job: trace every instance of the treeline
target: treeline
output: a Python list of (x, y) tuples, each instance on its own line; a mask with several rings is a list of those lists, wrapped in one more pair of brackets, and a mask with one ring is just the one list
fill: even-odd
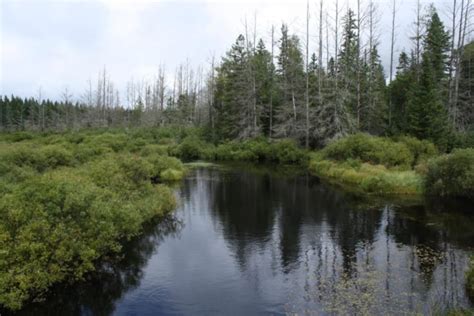
[(395, 26), (398, 1), (394, 0), (392, 4), (391, 60), (388, 75), (383, 69), (379, 54), (378, 27), (379, 11), (373, 0), (368, 2), (366, 7), (342, 8), (336, 0), (331, 26), (328, 21), (326, 2), (319, 1), (317, 29), (318, 37), (317, 52), (310, 52), (310, 24), (308, 7), (306, 38), (295, 36), (284, 23), (278, 33), (272, 26), (270, 44), (257, 37), (256, 30), (250, 31), (246, 25), (245, 36), (240, 34), (219, 64), (212, 59), (210, 71), (205, 74), (202, 68), (193, 71), (187, 63), (177, 68), (172, 86), (167, 86), (164, 66), (160, 66), (157, 76), (149, 82), (131, 80), (127, 86), (125, 100), (121, 99), (105, 68), (99, 75), (96, 87), (90, 82), (84, 93), (75, 103), (66, 89), (60, 102), (32, 98), (4, 97), (0, 99), (0, 129), (5, 130), (58, 130), (95, 127), (162, 126), (171, 124), (206, 127), (208, 138), (215, 142), (232, 139), (246, 139), (261, 136), (269, 138), (291, 138), (308, 147), (318, 147), (343, 136), (357, 132), (365, 132), (375, 135), (410, 135), (431, 141), (443, 149), (451, 147), (457, 135), (470, 133), (474, 130), (473, 99), (474, 43), (469, 39), (471, 4), (469, 0), (454, 2), (450, 16), (452, 24), (449, 29), (442, 22), (434, 5), (423, 8), (417, 2), (411, 50), (402, 51), (398, 59), (398, 67), (394, 67)]

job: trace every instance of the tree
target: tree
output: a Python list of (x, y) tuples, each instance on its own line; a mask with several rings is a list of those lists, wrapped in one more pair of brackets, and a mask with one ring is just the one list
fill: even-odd
[(278, 57), (278, 66), (277, 71), (279, 87), (282, 95), (279, 106), (276, 113), (277, 119), (274, 126), (276, 135), (282, 137), (292, 137), (301, 139), (302, 129), (300, 123), (301, 116), (297, 114), (302, 111), (304, 84), (304, 68), (303, 55), (301, 51), (299, 39), (294, 35), (289, 36), (287, 26), (283, 25), (281, 29), (282, 35), (280, 41), (280, 54)]
[(240, 138), (248, 137), (252, 126), (250, 105), (252, 98), (252, 90), (248, 69), (249, 58), (246, 47), (245, 37), (240, 34), (236, 41), (223, 59), (222, 63), (218, 70), (216, 86), (215, 106), (216, 110), (216, 128), (219, 138), (223, 139)]
[(447, 114), (446, 110), (441, 101), (437, 86), (435, 70), (433, 68), (433, 63), (430, 58), (430, 54), (427, 52), (423, 54), (419, 81), (412, 84), (413, 88), (411, 89), (407, 112), (408, 120), (408, 130), (410, 134), (418, 138), (431, 140), (441, 148), (445, 148), (447, 141), (449, 132)]
[(432, 64), (434, 79), (437, 84), (438, 88), (446, 88), (445, 82), (448, 78), (447, 73), (449, 63), (448, 60), (449, 55), (448, 54), (450, 46), (450, 37), (438, 15), (435, 8), (431, 5), (429, 16), (426, 27), (426, 33), (424, 37), (424, 42), (423, 44), (424, 52), (429, 58)]

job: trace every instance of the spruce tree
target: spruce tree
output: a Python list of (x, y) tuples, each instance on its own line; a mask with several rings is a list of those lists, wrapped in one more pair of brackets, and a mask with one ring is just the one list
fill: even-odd
[(439, 92), (437, 88), (435, 71), (429, 53), (424, 53), (422, 59), (421, 72), (419, 82), (413, 84), (410, 93), (407, 112), (408, 118), (408, 130), (410, 134), (418, 138), (431, 140), (442, 149), (446, 148), (449, 133), (447, 112), (441, 101)]
[(423, 46), (424, 50), (424, 54), (428, 55), (432, 65), (434, 78), (435, 81), (440, 88), (443, 81), (447, 79), (448, 55), (450, 47), (450, 37), (438, 15), (435, 8), (431, 5), (430, 10), (430, 15), (427, 23)]

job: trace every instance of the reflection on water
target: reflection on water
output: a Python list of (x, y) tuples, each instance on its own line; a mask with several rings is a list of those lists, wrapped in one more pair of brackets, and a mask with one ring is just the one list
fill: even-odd
[(104, 267), (87, 282), (62, 290), (58, 289), (45, 303), (32, 305), (24, 313), (51, 314), (60, 310), (64, 314), (104, 315), (211, 314), (282, 314), (287, 313), (330, 314), (403, 314), (411, 312), (431, 313), (451, 308), (471, 306), (464, 291), (464, 273), (474, 238), (473, 218), (458, 212), (448, 214), (431, 206), (397, 206), (391, 202), (379, 207), (369, 207), (367, 203), (321, 183), (317, 179), (306, 175), (282, 177), (268, 172), (249, 172), (235, 167), (225, 171), (218, 169), (197, 169), (184, 180), (179, 192), (181, 204), (175, 215), (180, 221), (168, 221), (154, 227), (141, 238), (128, 245), (123, 260)]

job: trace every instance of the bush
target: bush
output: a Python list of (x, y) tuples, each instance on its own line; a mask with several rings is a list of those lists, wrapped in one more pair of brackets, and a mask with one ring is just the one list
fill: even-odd
[(422, 191), (422, 177), (413, 171), (407, 171), (391, 170), (382, 165), (373, 165), (366, 163), (361, 163), (357, 160), (347, 161), (343, 163), (325, 160), (321, 153), (312, 155), (310, 160), (309, 167), (310, 172), (316, 175), (335, 183), (346, 187), (351, 190), (360, 192), (385, 195), (388, 194), (420, 194)]
[(355, 134), (336, 141), (330, 144), (322, 150), (323, 156), (327, 159), (342, 161), (349, 159), (354, 159), (373, 164), (381, 164), (387, 167), (398, 167), (402, 169), (410, 169), (414, 162), (414, 156), (407, 145), (393, 141), (387, 138), (376, 137), (365, 134)]
[(183, 171), (169, 168), (160, 172), (160, 179), (164, 181), (177, 181), (182, 179), (184, 175)]
[(452, 150), (458, 148), (464, 149), (467, 148), (474, 148), (474, 131), (470, 131), (466, 132), (453, 132), (448, 146), (449, 147), (448, 149)]
[(149, 180), (151, 166), (145, 160), (129, 155), (109, 156), (100, 161), (92, 162), (80, 169), (63, 168), (30, 178), (10, 189), (2, 189), (5, 193), (0, 201), (0, 271), (0, 304), (12, 309), (19, 309), (23, 302), (31, 297), (41, 296), (52, 284), (68, 279), (73, 280), (82, 278), (85, 273), (94, 269), (95, 260), (106, 253), (120, 251), (119, 240), (136, 235), (144, 222), (173, 208), (175, 204), (173, 195), (168, 188), (161, 186), (152, 186)]
[(186, 161), (201, 159), (214, 159), (214, 149), (212, 145), (206, 143), (196, 136), (192, 135), (193, 136), (186, 136), (180, 144), (176, 147), (171, 150), (172, 154)]
[(413, 155), (414, 158), (412, 166), (413, 167), (421, 163), (426, 163), (429, 159), (434, 157), (438, 155), (438, 151), (434, 144), (427, 140), (420, 140), (416, 138), (407, 136), (403, 136), (398, 138), (397, 137), (397, 141), (405, 144)]
[(430, 161), (428, 165), (428, 170), (425, 182), (426, 192), (429, 194), (443, 196), (474, 198), (474, 149), (458, 149), (449, 154), (437, 158)]
[(26, 167), (30, 167), (40, 172), (42, 172), (48, 169), (53, 169), (62, 166), (68, 166), (73, 164), (73, 156), (71, 152), (62, 146), (56, 145), (48, 145), (40, 148), (36, 148), (31, 145), (25, 145), (14, 145), (9, 149), (0, 153), (0, 159), (11, 166)]
[(305, 151), (299, 148), (295, 141), (291, 140), (282, 140), (272, 144), (270, 151), (270, 156), (268, 160), (283, 164), (299, 164), (307, 162), (308, 157)]
[(184, 166), (181, 161), (173, 157), (163, 156), (151, 156), (146, 159), (151, 164), (151, 176), (154, 181), (162, 180), (165, 181), (169, 181), (180, 180), (184, 175)]
[(307, 155), (305, 151), (299, 148), (295, 141), (289, 140), (282, 140), (271, 143), (263, 139), (255, 139), (242, 142), (238, 142), (234, 141), (221, 144), (215, 149), (215, 156), (217, 160), (230, 161), (270, 162), (284, 164), (299, 164), (307, 161)]

